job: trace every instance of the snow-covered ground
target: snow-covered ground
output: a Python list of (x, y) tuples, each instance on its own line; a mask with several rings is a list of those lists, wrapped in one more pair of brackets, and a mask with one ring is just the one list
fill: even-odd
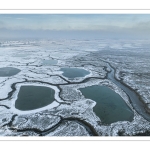
[(150, 112), (150, 104), (149, 106), (150, 100), (150, 69), (149, 71), (150, 65), (150, 41), (148, 40), (143, 41), (137, 40), (133, 41), (125, 41), (132, 45), (132, 47), (130, 47), (127, 49), (124, 47), (122, 47), (122, 50), (115, 48), (108, 49), (101, 51), (101, 55), (100, 53), (102, 59), (106, 60), (112, 64), (112, 66), (116, 68), (116, 78), (123, 81), (123, 82), (131, 87), (139, 93), (141, 97), (141, 99), (146, 105), (148, 111)]
[[(108, 135), (112, 136), (123, 135), (133, 135), (145, 132), (150, 129), (150, 123), (138, 114), (136, 112), (130, 103), (127, 95), (117, 86), (107, 79), (107, 72), (109, 68), (106, 69), (107, 65), (102, 59), (111, 63), (116, 69), (116, 77), (136, 90), (141, 95), (144, 102), (148, 104), (150, 103), (150, 80), (149, 73), (150, 60), (149, 41), (107, 40), (93, 40), (89, 41), (79, 40), (31, 40), (26, 40), (22, 41), (0, 41), (0, 68), (5, 67), (13, 67), (21, 70), (19, 73), (13, 76), (5, 77), (0, 77), (0, 136), (21, 136), (25, 135), (34, 136), (42, 135), (51, 136), (89, 136), (90, 134), (86, 126), (90, 126), (90, 130), (94, 130), (99, 135)], [(90, 99), (85, 98), (78, 89), (81, 88), (92, 85), (106, 85), (121, 96), (134, 113), (134, 118), (132, 122), (124, 121), (116, 122), (109, 125), (105, 125), (101, 123), (101, 119), (93, 112), (93, 108), (96, 104), (96, 102)], [(21, 85), (45, 86), (55, 89), (55, 99), (53, 103), (45, 107), (36, 110), (26, 111), (20, 111), (15, 108), (15, 102)], [(84, 69), (89, 71), (90, 74), (81, 78), (75, 78), (74, 80), (70, 80), (63, 76), (60, 69), (65, 67), (75, 67)], [(49, 59), (53, 59), (58, 61), (57, 64), (49, 65), (43, 65), (43, 60), (47, 60)]]

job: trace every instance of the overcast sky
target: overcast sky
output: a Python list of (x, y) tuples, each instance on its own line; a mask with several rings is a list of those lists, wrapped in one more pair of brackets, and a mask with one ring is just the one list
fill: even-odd
[(63, 14), (59, 15), (45, 14), (0, 14), (0, 38), (11, 38), (15, 37), (24, 38), (32, 37), (37, 38), (50, 38), (54, 37), (67, 38), (65, 37), (76, 38), (80, 37), (89, 38), (91, 37), (96, 38), (100, 38), (104, 37), (111, 38), (122, 38), (126, 37), (128, 38), (132, 37), (141, 38), (150, 38), (150, 15), (146, 14), (137, 14), (133, 15), (129, 14), (77, 14)]

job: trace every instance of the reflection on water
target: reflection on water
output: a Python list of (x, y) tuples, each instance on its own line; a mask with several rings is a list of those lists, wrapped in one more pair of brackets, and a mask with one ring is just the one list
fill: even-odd
[(132, 121), (134, 116), (134, 114), (132, 110), (129, 107), (124, 101), (119, 94), (115, 93), (114, 91), (109, 88), (105, 86), (102, 86), (95, 85), (79, 89), (85, 97), (93, 100), (96, 101), (96, 105), (93, 109), (97, 116), (99, 116), (102, 122), (108, 124), (110, 124), (114, 122), (121, 121)]
[(15, 107), (20, 110), (32, 110), (40, 108), (48, 105), (54, 101), (54, 97), (55, 91), (52, 89), (48, 87), (38, 86), (21, 86), (20, 90), (18, 94), (18, 97), (15, 103)]

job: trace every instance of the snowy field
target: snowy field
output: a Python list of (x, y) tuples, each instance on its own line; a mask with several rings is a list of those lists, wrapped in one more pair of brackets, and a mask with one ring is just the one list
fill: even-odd
[(118, 47), (114, 48), (115, 47), (110, 46), (110, 48), (102, 51), (101, 52), (102, 59), (106, 60), (112, 64), (116, 69), (116, 77), (118, 80), (122, 80), (123, 82), (131, 87), (140, 94), (141, 98), (141, 99), (145, 104), (146, 109), (150, 112), (150, 69), (149, 71), (150, 63), (150, 47), (149, 40), (141, 41), (139, 40), (135, 41), (125, 41), (130, 43), (132, 43), (127, 45), (131, 47), (126, 47), (125, 45), (127, 44), (123, 44), (122, 48), (118, 43)]
[[(150, 72), (149, 68), (150, 64), (150, 52), (149, 48), (150, 46), (149, 41), (131, 40), (132, 41), (124, 40), (45, 40), (26, 40), (22, 41), (0, 41), (0, 68), (7, 67), (13, 67), (21, 70), (18, 74), (7, 77), (0, 77), (0, 135), (3, 136), (60, 136), (101, 136), (146, 135), (150, 135), (150, 122), (146, 120), (141, 116), (139, 115), (131, 104), (128, 96), (124, 91), (110, 80), (108, 80), (107, 75), (110, 71), (107, 62), (111, 64), (116, 70), (115, 77), (129, 86), (140, 95), (140, 100), (144, 103), (146, 111), (150, 112)], [(93, 112), (93, 108), (96, 104), (96, 102), (90, 99), (85, 98), (78, 89), (92, 85), (104, 85), (109, 87), (121, 96), (134, 113), (134, 118), (132, 122), (124, 121), (119, 121), (108, 125), (101, 123), (101, 119)], [(15, 108), (15, 103), (19, 90), (22, 85), (46, 86), (55, 89), (55, 100), (49, 105), (39, 109), (28, 111), (20, 111)], [(70, 80), (62, 75), (63, 72), (59, 69), (67, 67), (74, 67), (87, 70), (90, 73), (84, 77), (80, 77)], [(57, 64), (48, 65), (44, 65), (43, 60), (57, 60)]]

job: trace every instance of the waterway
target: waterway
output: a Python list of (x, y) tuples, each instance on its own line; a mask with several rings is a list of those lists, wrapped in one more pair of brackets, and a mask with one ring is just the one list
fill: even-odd
[(147, 113), (145, 109), (144, 103), (142, 103), (141, 99), (140, 101), (140, 96), (132, 89), (126, 85), (121, 81), (117, 80), (115, 77), (115, 70), (108, 62), (108, 68), (112, 69), (110, 70), (112, 71), (107, 74), (107, 78), (110, 80), (125, 92), (128, 96), (131, 104), (138, 114), (139, 114), (144, 118), (149, 121), (150, 121), (150, 114)]

